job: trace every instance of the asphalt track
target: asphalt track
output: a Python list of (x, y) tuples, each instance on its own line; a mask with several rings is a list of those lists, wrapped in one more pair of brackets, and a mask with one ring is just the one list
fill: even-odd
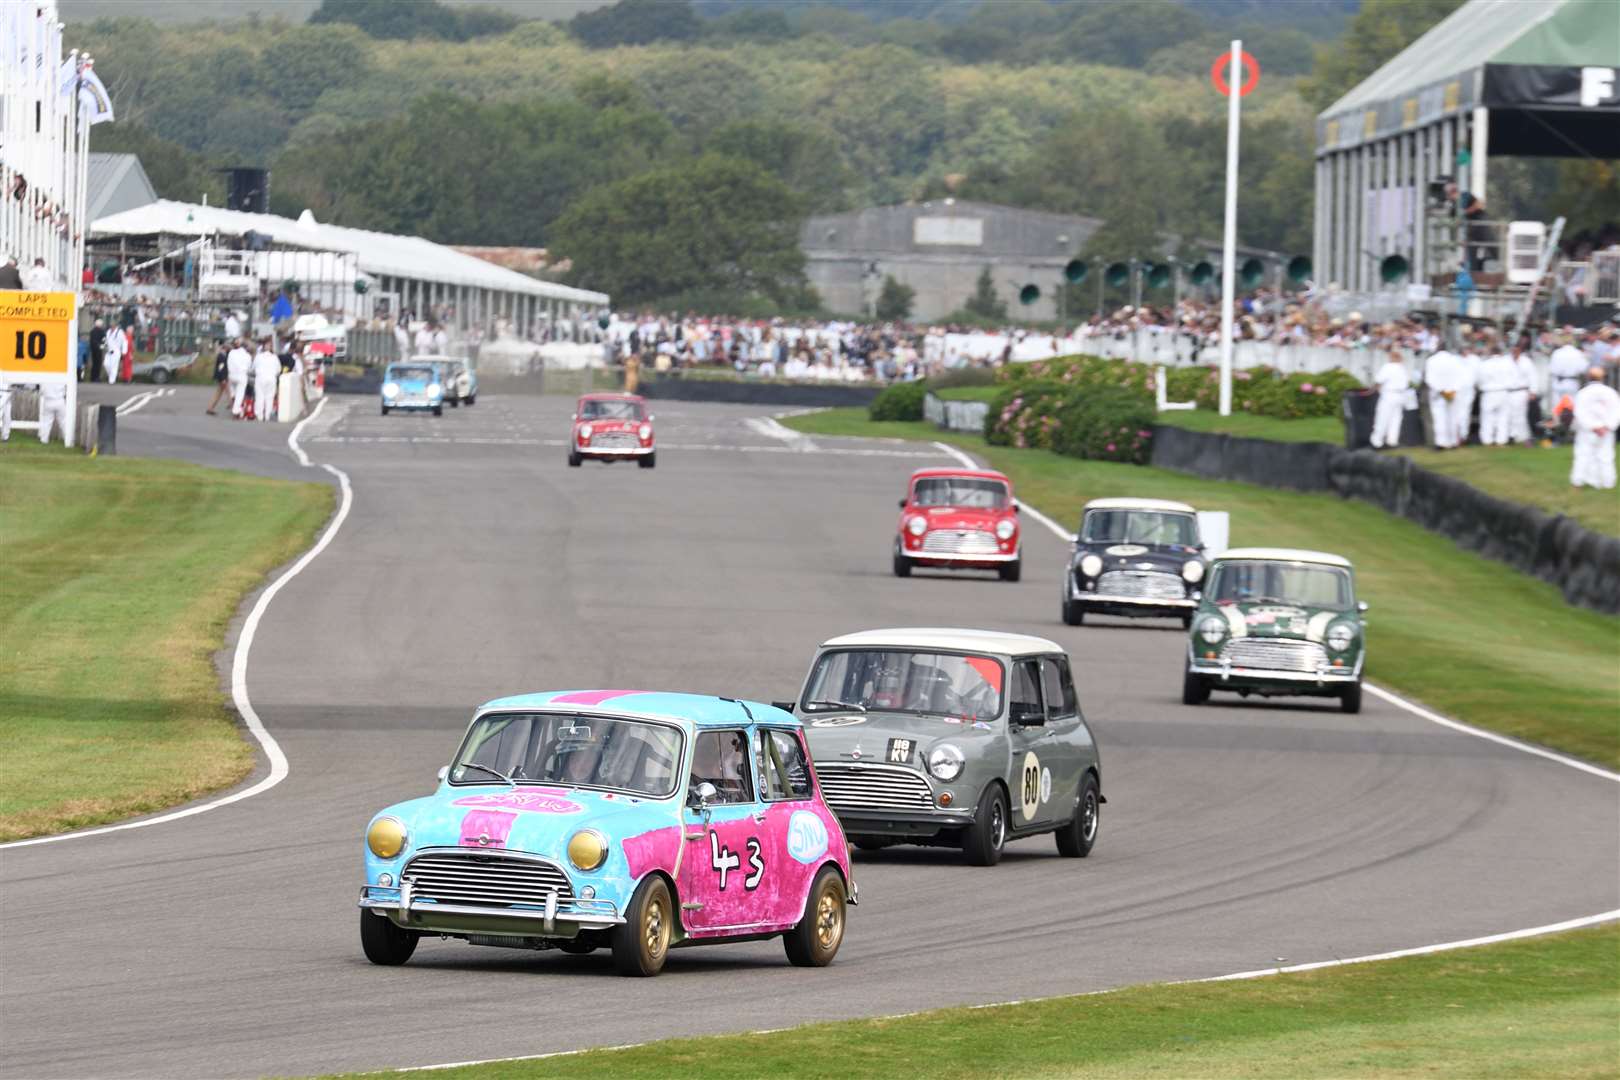
[[(253, 1076), (431, 1064), (1075, 992), (1334, 959), (1515, 930), (1620, 908), (1620, 784), (1440, 727), (1371, 697), (1360, 717), (1308, 702), (1180, 706), (1180, 624), (1105, 620), (1070, 629), (1056, 621), (1062, 542), (1030, 527), (1023, 583), (966, 575), (890, 576), (887, 550), (905, 475), (946, 457), (922, 444), (774, 438), (747, 407), (659, 403), (659, 468), (564, 466), (566, 399), (493, 395), (442, 417), (379, 417), (371, 398), (334, 399), (301, 441), (313, 460), (345, 469), (355, 485), (353, 512), (331, 546), (283, 589), (259, 626), (247, 678), (254, 705), (290, 760), (290, 778), (262, 796), (150, 828), (0, 852), (0, 1076)], [(356, 939), (361, 830), (376, 807), (429, 790), (476, 702), (507, 692), (558, 687), (654, 687), (778, 698), (792, 694), (818, 641), (859, 627), (958, 623), (1048, 635), (1068, 647), (1102, 752), (1107, 803), (1097, 851), (1085, 862), (1057, 858), (1050, 837), (1014, 843), (998, 868), (965, 868), (951, 852), (898, 848), (857, 859), (862, 898), (836, 964), (818, 972), (788, 967), (777, 942), (678, 951), (657, 980), (619, 979), (605, 954), (575, 958), (425, 941), (409, 966), (383, 970), (365, 962)], [(199, 391), (185, 387), (120, 420), (119, 452), (170, 455), (296, 479), (329, 479), (294, 463), (283, 426), (237, 424), (202, 415)]]

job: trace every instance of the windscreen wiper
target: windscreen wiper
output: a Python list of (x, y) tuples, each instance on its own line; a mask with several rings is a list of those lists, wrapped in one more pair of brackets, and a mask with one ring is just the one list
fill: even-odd
[(475, 769), (495, 777), (514, 787), (516, 783), (513, 778), (493, 768), (474, 762), (463, 762), (460, 767), (464, 769), (468, 768)]
[(807, 709), (825, 708), (852, 709), (864, 713), (868, 711), (867, 706), (859, 703), (836, 701), (817, 700), (805, 703)]

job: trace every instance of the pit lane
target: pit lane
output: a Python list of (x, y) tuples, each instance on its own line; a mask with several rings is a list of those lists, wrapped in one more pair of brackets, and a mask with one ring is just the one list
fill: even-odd
[[(569, 399), (495, 394), (441, 417), (378, 417), (372, 398), (335, 399), (304, 435), (304, 450), (353, 477), (354, 510), (329, 549), (284, 588), (260, 624), (247, 679), (255, 707), (290, 759), (290, 778), (258, 798), (151, 828), (0, 853), (0, 1076), (252, 1076), (428, 1064), (1090, 990), (1365, 954), (1540, 925), (1620, 907), (1620, 784), (1444, 729), (1370, 696), (1356, 718), (1327, 703), (1215, 701), (1199, 709), (1180, 706), (1180, 623), (1100, 619), (1069, 629), (1056, 618), (1064, 545), (1044, 529), (1026, 527), (1024, 581), (923, 572), (904, 582), (888, 573), (895, 500), (910, 469), (950, 459), (927, 445), (773, 437), (746, 407), (658, 402), (659, 468), (563, 464)], [(428, 791), (475, 703), (505, 692), (558, 687), (641, 686), (781, 698), (795, 690), (818, 641), (860, 627), (959, 623), (1046, 635), (1071, 650), (1085, 710), (1100, 740), (1108, 800), (1097, 850), (1088, 861), (1059, 860), (1050, 837), (1015, 842), (998, 868), (965, 868), (951, 852), (902, 848), (857, 857), (862, 899), (837, 962), (825, 971), (790, 969), (776, 942), (677, 951), (658, 980), (618, 979), (605, 954), (580, 958), (426, 941), (406, 968), (375, 969), (361, 957), (356, 931), (361, 829), (376, 807)], [(120, 420), (119, 448), (311, 480), (286, 451), (286, 428), (202, 416), (206, 392), (184, 388)]]

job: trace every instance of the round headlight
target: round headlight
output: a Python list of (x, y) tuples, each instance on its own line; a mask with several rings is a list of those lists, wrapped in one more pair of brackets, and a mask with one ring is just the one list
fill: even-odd
[(926, 530), (927, 526), (927, 522), (925, 518), (921, 516), (913, 516), (907, 523), (907, 528), (910, 533), (916, 536), (921, 536)]
[(1015, 531), (1016, 527), (1013, 521), (1009, 518), (1003, 518), (996, 526), (995, 532), (998, 538), (1002, 540), (1007, 540), (1011, 538)]
[(580, 427), (579, 432), (579, 436), (582, 441), (587, 441), (592, 437), (593, 427), (589, 424), (585, 424)]
[(1199, 582), (1204, 575), (1204, 565), (1200, 560), (1194, 559), (1185, 563), (1180, 573), (1186, 582), (1193, 583)]
[(575, 833), (568, 843), (567, 852), (570, 862), (577, 868), (583, 871), (590, 871), (596, 869), (602, 865), (608, 855), (608, 844), (606, 838), (594, 829), (584, 829)]
[(442, 393), (442, 386), (438, 383), (431, 383), (427, 388), (427, 392), (430, 397), (440, 396)]
[(962, 772), (965, 759), (961, 750), (953, 744), (944, 743), (932, 749), (928, 756), (929, 771), (941, 781), (950, 782), (957, 778)]
[(406, 826), (396, 818), (385, 816), (376, 819), (369, 827), (366, 838), (369, 849), (378, 858), (391, 859), (397, 856), (404, 848), (407, 838)]
[(1342, 652), (1348, 650), (1354, 642), (1355, 634), (1352, 627), (1344, 623), (1338, 623), (1329, 628), (1326, 637), (1327, 643), (1333, 651)]
[(382, 393), (384, 397), (391, 398), (396, 397), (399, 392), (399, 387), (397, 383), (389, 381), (385, 383), (382, 388)]
[(640, 439), (645, 440), (651, 439), (653, 433), (653, 429), (650, 424), (642, 424), (638, 431)]
[(1227, 635), (1227, 622), (1222, 618), (1210, 615), (1199, 622), (1198, 627), (1199, 636), (1208, 643), (1213, 644)]
[(1096, 577), (1101, 573), (1103, 566), (1103, 561), (1098, 555), (1088, 553), (1079, 560), (1079, 568), (1086, 577)]

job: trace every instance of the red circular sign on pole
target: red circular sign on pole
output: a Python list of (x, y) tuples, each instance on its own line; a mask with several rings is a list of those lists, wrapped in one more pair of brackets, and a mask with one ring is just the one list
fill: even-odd
[[(1244, 80), (1237, 90), (1240, 97), (1248, 95), (1258, 83), (1260, 75), (1260, 67), (1254, 57), (1246, 51), (1240, 51), (1240, 59), (1244, 74)], [(1230, 88), (1226, 76), (1226, 69), (1230, 66), (1231, 56), (1230, 51), (1219, 54), (1211, 68), (1211, 79), (1216, 89), (1222, 96), (1230, 95)]]

